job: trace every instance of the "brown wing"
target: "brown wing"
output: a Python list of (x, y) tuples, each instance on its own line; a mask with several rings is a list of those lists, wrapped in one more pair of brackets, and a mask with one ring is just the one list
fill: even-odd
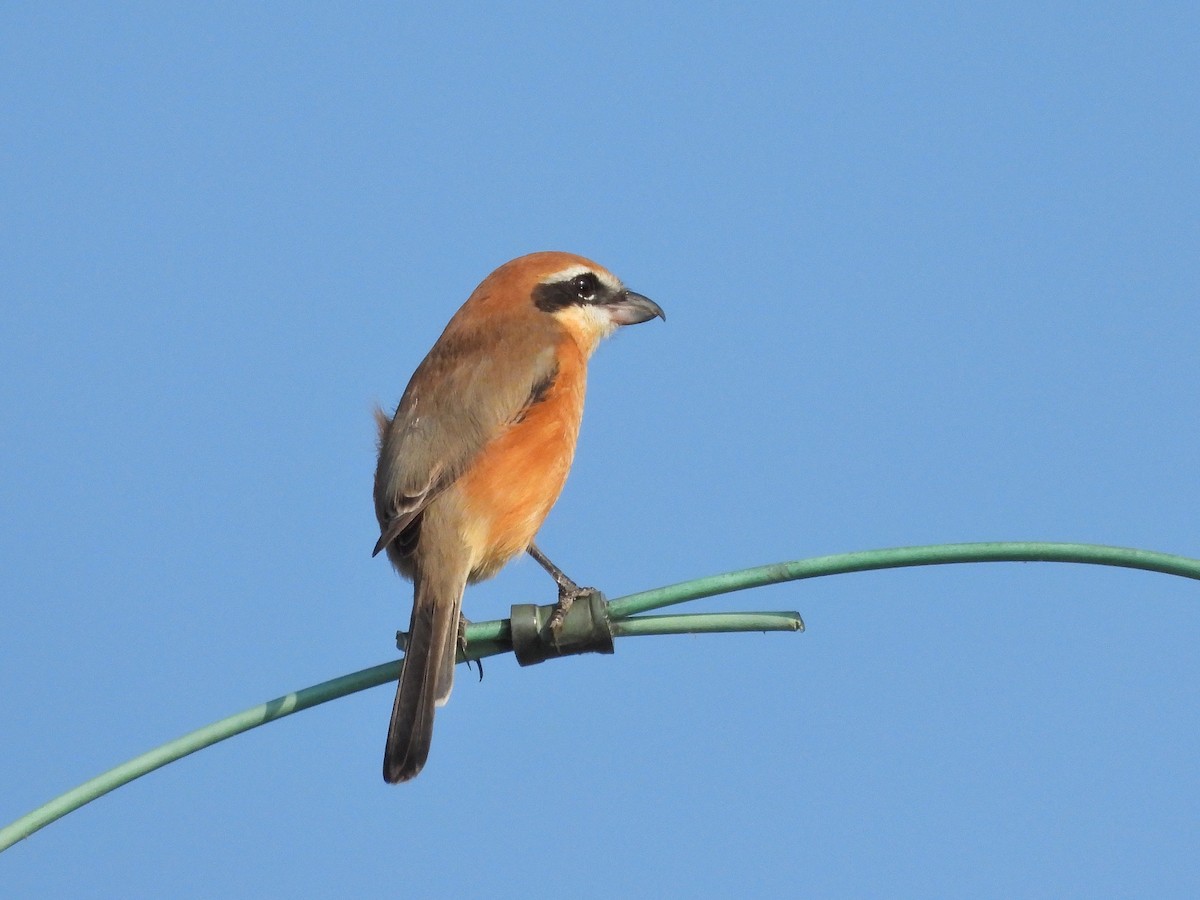
[(373, 554), (388, 546), (408, 527), (434, 497), (454, 481), (484, 446), (510, 423), (518, 418), (555, 375), (555, 333), (528, 319), (473, 328), (450, 325), (414, 373), (390, 422), (380, 415), (380, 453), (375, 479), (375, 505), (382, 532)]

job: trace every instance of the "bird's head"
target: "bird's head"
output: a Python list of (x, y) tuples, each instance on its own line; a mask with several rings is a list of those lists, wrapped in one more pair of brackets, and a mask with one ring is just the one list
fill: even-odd
[(506, 263), (490, 275), (480, 286), (476, 293), (509, 307), (511, 312), (519, 311), (553, 317), (574, 339), (586, 355), (590, 355), (600, 341), (621, 326), (636, 324), (658, 317), (665, 320), (665, 313), (654, 301), (628, 289), (607, 269), (583, 257), (564, 252), (548, 251), (529, 254)]

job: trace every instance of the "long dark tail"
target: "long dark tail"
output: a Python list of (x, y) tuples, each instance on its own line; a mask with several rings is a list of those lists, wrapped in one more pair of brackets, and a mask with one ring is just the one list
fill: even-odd
[(434, 579), (418, 573), (415, 580), (414, 601), (407, 647), (390, 721), (383, 765), (383, 777), (389, 783), (405, 782), (416, 776), (425, 764), (431, 744), (435, 707), (445, 704), (452, 689), (462, 597), (466, 577)]

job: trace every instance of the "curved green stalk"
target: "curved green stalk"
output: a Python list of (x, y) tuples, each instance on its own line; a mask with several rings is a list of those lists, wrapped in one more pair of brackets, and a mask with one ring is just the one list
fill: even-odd
[[(859, 552), (769, 565), (690, 581), (613, 600), (607, 610), (615, 635), (693, 633), (700, 631), (769, 630), (802, 630), (804, 624), (795, 613), (710, 614), (644, 617), (635, 614), (694, 599), (786, 581), (867, 570), (935, 564), (1000, 561), (1047, 561), (1084, 563), (1142, 569), (1200, 580), (1200, 560), (1150, 551), (1084, 544), (1014, 542), (942, 545)], [(153, 770), (234, 735), (285, 716), (398, 678), (400, 661), (391, 661), (291, 693), (205, 726), (105, 772), (0, 829), (0, 851), (94, 799)], [(472, 624), (467, 630), (471, 658), (481, 658), (512, 650), (507, 619)]]
[(690, 600), (782, 582), (823, 576), (881, 569), (972, 562), (1055, 562), (1103, 565), (1147, 570), (1200, 580), (1200, 560), (1153, 551), (1089, 544), (1037, 542), (994, 542), (920, 546), (856, 552), (767, 565), (693, 580), (626, 596), (612, 601), (608, 610), (610, 617), (618, 619)]
[(398, 660), (372, 667), (294, 692), (248, 709), (191, 732), (117, 766), (63, 794), (0, 830), (0, 852), (48, 824), (110, 791), (171, 762), (250, 729), (322, 703), (398, 679), (400, 664)]

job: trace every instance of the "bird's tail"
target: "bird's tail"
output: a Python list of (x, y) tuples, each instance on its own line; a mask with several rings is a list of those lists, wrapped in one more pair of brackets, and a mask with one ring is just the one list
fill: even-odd
[(444, 705), (452, 690), (462, 598), (466, 577), (439, 579), (429, 578), (418, 572), (415, 581), (414, 601), (406, 651), (390, 721), (383, 765), (384, 780), (390, 783), (404, 782), (416, 776), (426, 762), (431, 744), (435, 707)]

